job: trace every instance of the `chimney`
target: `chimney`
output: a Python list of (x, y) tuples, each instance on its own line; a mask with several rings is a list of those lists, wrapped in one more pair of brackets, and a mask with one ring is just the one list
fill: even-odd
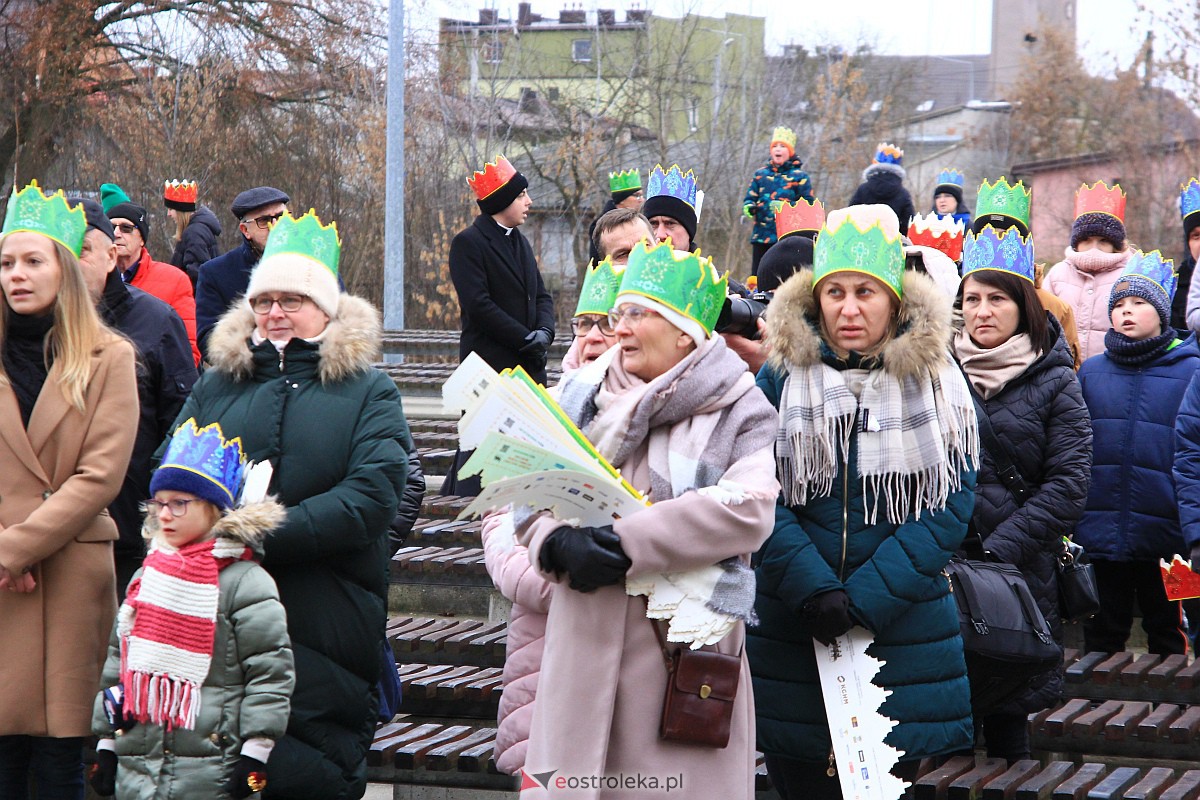
[(522, 27), (527, 26), (531, 23), (531, 2), (520, 2), (518, 5), (518, 19), (517, 24)]
[(631, 8), (626, 11), (626, 22), (636, 22), (638, 23), (645, 22), (647, 18), (647, 10), (639, 8)]
[(610, 27), (616, 25), (616, 14), (615, 10), (609, 9), (597, 9), (597, 24), (602, 27)]
[(560, 12), (559, 19), (559, 24), (586, 24), (586, 11), (580, 8), (565, 8)]
[(479, 25), (496, 25), (498, 20), (498, 13), (496, 9), (479, 9)]

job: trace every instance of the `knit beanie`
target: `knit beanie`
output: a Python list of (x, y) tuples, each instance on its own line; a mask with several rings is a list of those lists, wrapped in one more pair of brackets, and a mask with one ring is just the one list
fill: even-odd
[(476, 195), (476, 202), (483, 213), (490, 215), (498, 214), (510, 206), (513, 202), (528, 186), (528, 179), (513, 167), (509, 161), (502, 156), (497, 156), (494, 162), (486, 163), (483, 170), (475, 172), (466, 180)]
[(814, 243), (811, 235), (793, 234), (778, 240), (761, 258), (757, 272), (759, 290), (766, 292), (775, 290), (793, 274), (799, 270), (812, 268), (814, 256)]
[(1135, 250), (1130, 256), (1111, 291), (1108, 307), (1108, 312), (1110, 319), (1117, 302), (1126, 297), (1134, 296), (1144, 299), (1154, 307), (1157, 312), (1164, 332), (1170, 328), (1171, 304), (1178, 285), (1178, 279), (1171, 259), (1164, 259), (1158, 250), (1147, 253)]
[(106, 214), (117, 204), (132, 202), (128, 195), (117, 184), (111, 183), (103, 183), (100, 188), (101, 204)]
[(1116, 251), (1121, 251), (1125, 248), (1126, 234), (1125, 228), (1121, 220), (1111, 214), (1100, 212), (1091, 212), (1083, 214), (1074, 220), (1071, 230), (1070, 244), (1073, 249), (1083, 240), (1092, 237), (1100, 237), (1112, 243)]
[(126, 201), (112, 206), (107, 212), (109, 219), (127, 219), (135, 225), (139, 231), (144, 242), (148, 240), (148, 223), (146, 210), (141, 206), (132, 202)]
[(666, 216), (676, 220), (683, 226), (688, 233), (690, 241), (695, 239), (698, 222), (695, 210), (691, 205), (676, 197), (664, 194), (647, 198), (642, 207), (642, 214), (648, 219), (658, 216)]
[(941, 184), (936, 186), (933, 193), (933, 197), (936, 202), (937, 195), (946, 194), (953, 196), (960, 206), (963, 202), (963, 188), (952, 184)]
[(340, 291), (337, 274), (341, 243), (337, 233), (336, 223), (323, 225), (312, 210), (296, 220), (287, 211), (272, 228), (267, 240), (262, 258), (252, 272), (246, 294), (247, 301), (269, 292), (303, 295), (311, 299), (331, 320), (336, 318), (340, 297)]
[(511, 179), (486, 198), (477, 199), (477, 203), (483, 213), (491, 215), (498, 214), (510, 206), (522, 192), (528, 188), (528, 180), (522, 173), (516, 172)]

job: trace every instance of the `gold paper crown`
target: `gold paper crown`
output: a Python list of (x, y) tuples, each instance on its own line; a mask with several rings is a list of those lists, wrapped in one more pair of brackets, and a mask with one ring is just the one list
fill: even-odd
[(785, 144), (794, 151), (797, 139), (797, 135), (792, 129), (782, 126), (778, 126), (773, 130), (771, 144), (778, 142)]

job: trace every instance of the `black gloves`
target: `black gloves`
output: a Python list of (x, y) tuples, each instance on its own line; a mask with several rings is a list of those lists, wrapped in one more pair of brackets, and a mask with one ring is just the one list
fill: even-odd
[(253, 793), (262, 791), (267, 785), (266, 765), (262, 762), (243, 754), (235, 764), (232, 773), (230, 780), (226, 786), (226, 792), (236, 800), (241, 800)]
[(535, 359), (539, 365), (544, 366), (547, 356), (548, 349), (553, 340), (553, 333), (544, 327), (531, 331), (525, 338), (525, 343), (518, 351), (520, 355)]
[(802, 616), (813, 637), (827, 647), (838, 637), (846, 633), (854, 624), (849, 614), (850, 601), (846, 592), (841, 589), (835, 589), (817, 595), (809, 600), (802, 609)]
[(115, 752), (104, 749), (96, 750), (96, 761), (89, 772), (89, 782), (94, 791), (99, 795), (106, 797), (113, 796), (115, 792), (115, 780), (118, 762)]
[(620, 539), (610, 526), (596, 528), (563, 526), (548, 534), (539, 553), (539, 563), (543, 571), (559, 574), (566, 572), (570, 580), (570, 588), (582, 592), (590, 592), (600, 587), (618, 584), (624, 577), (631, 564), (620, 545)]

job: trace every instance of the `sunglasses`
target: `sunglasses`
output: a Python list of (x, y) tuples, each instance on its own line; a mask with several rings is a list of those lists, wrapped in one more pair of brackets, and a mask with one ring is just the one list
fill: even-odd
[(128, 223), (118, 223), (114, 224), (114, 228), (122, 233), (127, 235), (132, 233), (138, 229), (136, 225)]

